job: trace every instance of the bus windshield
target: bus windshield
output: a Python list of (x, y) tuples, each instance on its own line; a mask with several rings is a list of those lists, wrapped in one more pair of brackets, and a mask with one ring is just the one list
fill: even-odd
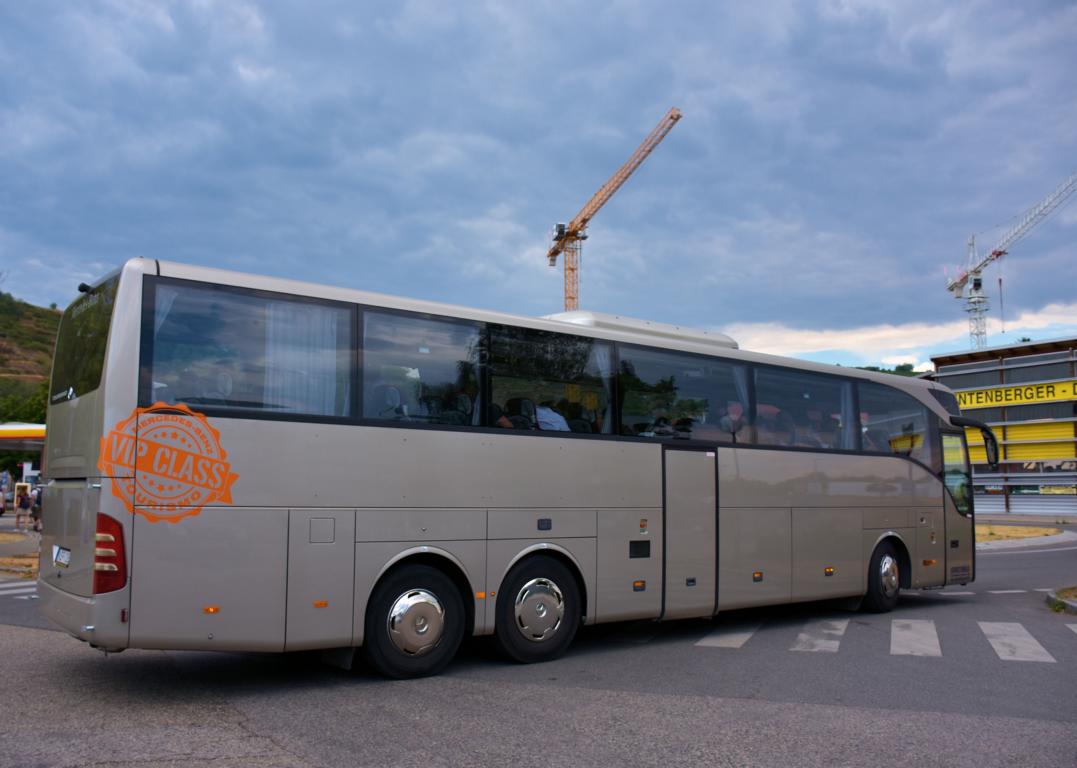
[(50, 400), (54, 404), (76, 398), (97, 389), (100, 384), (110, 323), (119, 280), (118, 276), (104, 282), (79, 298), (65, 311), (59, 329), (53, 367)]

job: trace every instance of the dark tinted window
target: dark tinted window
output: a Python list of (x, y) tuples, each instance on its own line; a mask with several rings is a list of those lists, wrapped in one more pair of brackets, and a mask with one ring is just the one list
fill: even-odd
[(353, 353), (353, 310), (346, 305), (170, 281), (154, 281), (151, 288), (151, 301), (144, 322), (142, 402), (191, 403), (197, 410), (220, 409), (340, 417), (351, 416), (351, 381)]
[[(1056, 418), (1068, 418), (1077, 415), (1077, 402), (1048, 403), (1014, 406), (1006, 406), (1006, 422)], [(971, 412), (977, 419), (981, 410)]]
[(852, 383), (832, 377), (789, 370), (761, 368), (756, 370), (756, 441), (762, 445), (839, 449), (856, 449), (856, 431), (852, 400)]
[(365, 418), (414, 421), (439, 424), (464, 425), (477, 423), (478, 385), (479, 327), (473, 324), (428, 319), (417, 316), (372, 312), (364, 312), (363, 357), (363, 414)]
[(938, 381), (947, 387), (953, 389), (980, 388), (999, 386), (1001, 382), (1000, 370), (992, 370), (983, 372), (953, 375), (939, 375)]
[(993, 408), (986, 408), (970, 409), (964, 412), (968, 416), (987, 423), (994, 423), (1003, 421), (1002, 408), (995, 407)]
[(928, 410), (914, 398), (898, 390), (880, 384), (861, 382), (858, 387), (863, 450), (870, 452), (885, 452), (908, 456), (919, 460), (930, 466), (934, 466), (928, 423)]
[(1069, 378), (1072, 374), (1071, 363), (1065, 362), (1034, 366), (1009, 368), (1004, 370), (1005, 383), (1022, 383), (1038, 381), (1045, 381)]
[(661, 439), (688, 438), (719, 442), (749, 442), (748, 407), (748, 379), (746, 366), (691, 355), (622, 347), (619, 378), (621, 434)]
[(117, 277), (103, 283), (71, 304), (65, 312), (61, 320), (54, 357), (50, 396), (51, 402), (58, 403), (86, 394), (97, 389), (100, 385), (112, 313), (119, 281)]
[(491, 325), (489, 365), (492, 401), (488, 409), (487, 422), (492, 427), (610, 434), (612, 429), (610, 414), (612, 345), (608, 342), (551, 332)]
[(961, 415), (961, 413), (956, 396), (952, 392), (936, 389), (931, 389), (930, 391), (933, 397), (952, 415)]

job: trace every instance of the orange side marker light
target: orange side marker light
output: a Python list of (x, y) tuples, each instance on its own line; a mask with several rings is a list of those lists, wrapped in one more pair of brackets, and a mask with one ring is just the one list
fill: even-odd
[(203, 612), (206, 614), (218, 614), (220, 611), (220, 606), (214, 605), (208, 605), (203, 608)]
[(319, 609), (328, 607), (329, 603), (327, 600), (313, 600), (313, 606)]

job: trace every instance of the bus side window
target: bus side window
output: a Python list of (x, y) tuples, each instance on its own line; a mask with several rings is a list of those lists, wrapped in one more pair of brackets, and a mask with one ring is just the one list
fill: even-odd
[(930, 466), (934, 466), (934, 453), (928, 435), (928, 412), (925, 406), (906, 393), (888, 386), (871, 382), (859, 382), (860, 426), (864, 450), (904, 455), (918, 460)]
[(660, 439), (694, 439), (718, 443), (749, 442), (745, 406), (748, 401), (748, 383), (747, 368), (739, 364), (680, 353), (664, 352), (625, 346), (621, 348), (620, 395), (621, 434)]
[(398, 420), (462, 426), (471, 424), (478, 397), (478, 361), (480, 332), (478, 324), (460, 321), (445, 321), (401, 313), (366, 311), (363, 316), (363, 418)]
[(836, 448), (850, 450), (855, 448), (855, 432), (851, 427), (843, 429), (840, 424), (852, 424), (852, 383), (836, 377), (786, 369), (760, 367), (755, 370), (756, 396), (757, 441), (762, 445), (825, 449)]
[(142, 376), (141, 404), (148, 405), (159, 400), (170, 403), (186, 403), (202, 408), (341, 417), (350, 417), (353, 346), (353, 308), (337, 303), (159, 279), (152, 284), (152, 322), (145, 327), (143, 358), (148, 368)]
[[(489, 365), (492, 401), (503, 408), (503, 417), (511, 422), (513, 428), (541, 431), (610, 434), (612, 421), (610, 415), (612, 384), (611, 365), (613, 345), (604, 341), (553, 332), (491, 325)], [(492, 414), (489, 426), (507, 426), (494, 420)]]

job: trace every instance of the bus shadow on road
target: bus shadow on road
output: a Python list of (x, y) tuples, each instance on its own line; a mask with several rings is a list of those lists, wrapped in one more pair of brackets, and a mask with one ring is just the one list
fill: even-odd
[[(52, 661), (42, 666), (42, 673), (64, 689), (73, 685), (107, 689), (134, 702), (179, 701), (212, 693), (225, 696), (318, 690), (390, 682), (366, 665), (359, 652), (350, 671), (327, 664), (320, 651), (279, 653), (129, 650), (119, 654), (80, 653)], [(726, 611), (711, 619), (690, 619), (666, 622), (634, 621), (581, 627), (565, 658), (580, 660), (601, 655), (632, 653), (644, 647), (656, 648), (693, 643), (718, 630), (759, 625), (775, 628), (791, 627), (814, 621), (844, 618), (867, 622), (879, 614), (856, 612), (848, 601), (822, 601)], [(502, 673), (528, 668), (500, 656), (491, 637), (467, 638), (446, 674)], [(933, 594), (903, 593), (896, 610), (885, 616), (898, 616), (909, 611), (924, 612), (946, 611), (953, 601)]]

